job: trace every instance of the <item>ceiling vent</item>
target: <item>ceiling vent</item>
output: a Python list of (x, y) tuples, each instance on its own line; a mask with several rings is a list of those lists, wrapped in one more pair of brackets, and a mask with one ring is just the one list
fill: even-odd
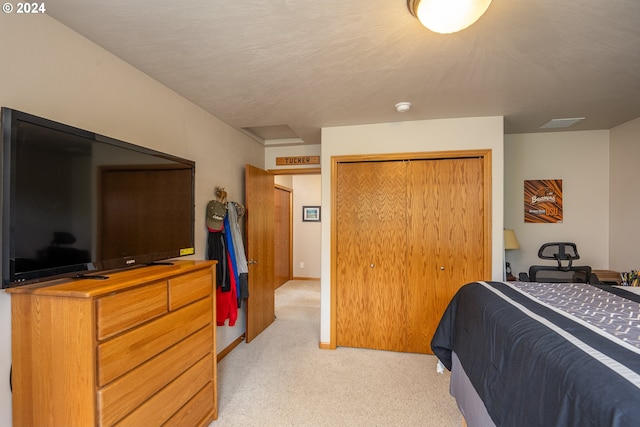
[(585, 119), (583, 116), (579, 118), (569, 118), (553, 119), (549, 121), (540, 127), (542, 129), (548, 129), (567, 128)]

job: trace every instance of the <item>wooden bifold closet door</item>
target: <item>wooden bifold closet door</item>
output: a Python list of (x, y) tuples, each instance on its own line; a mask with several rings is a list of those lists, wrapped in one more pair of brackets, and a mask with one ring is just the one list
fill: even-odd
[(337, 164), (336, 202), (336, 344), (342, 346), (431, 354), (430, 342), (438, 322), (448, 303), (460, 286), (470, 281), (484, 279), (484, 181), (483, 158), (463, 158), (341, 163)]
[(406, 335), (404, 326), (407, 322), (406, 300), (402, 295), (406, 274), (407, 237), (405, 228), (407, 215), (406, 210), (406, 162), (365, 162), (361, 163), (342, 163), (338, 165), (336, 210), (337, 216), (337, 310), (337, 345), (378, 349), (404, 350)]

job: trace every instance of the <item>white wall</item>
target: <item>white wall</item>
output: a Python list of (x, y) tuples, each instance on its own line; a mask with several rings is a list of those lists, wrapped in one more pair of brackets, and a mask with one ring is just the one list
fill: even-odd
[(323, 128), (321, 153), (322, 171), (322, 203), (323, 209), (322, 232), (321, 310), (321, 343), (327, 346), (330, 342), (330, 332), (331, 236), (331, 157), (341, 155), (387, 153), (426, 152), (475, 149), (492, 149), (492, 277), (497, 280), (502, 279), (503, 251), (503, 240), (502, 236), (503, 218), (503, 117), (483, 117), (375, 124), (371, 125)]
[[(600, 131), (554, 132), (505, 135), (505, 163), (504, 168), (505, 190), (505, 228), (514, 228), (520, 245), (520, 250), (509, 251), (506, 258), (511, 264), (513, 273), (517, 278), (518, 272), (527, 272), (530, 265), (550, 263), (538, 258), (537, 253), (541, 245), (546, 242), (565, 241), (576, 243), (580, 256), (579, 263), (597, 269), (608, 269), (609, 262), (609, 131)], [(524, 223), (524, 180), (562, 179), (564, 219), (562, 223)]]
[(293, 175), (276, 175), (274, 178), (274, 183), (288, 188), (293, 190)]
[[(317, 279), (321, 277), (321, 224), (324, 219), (325, 209), (321, 207), (321, 222), (303, 222), (302, 217), (302, 206), (321, 206), (321, 175), (293, 175), (293, 219), (294, 223), (293, 240), (293, 278), (310, 278)], [(304, 268), (299, 264), (304, 262)]]
[(640, 183), (640, 117), (612, 129), (610, 133), (610, 179), (609, 187), (610, 197), (610, 219), (609, 228), (610, 236), (609, 259), (609, 267), (616, 271), (640, 270), (640, 253), (638, 241), (640, 234), (640, 197), (638, 197), (638, 187)]
[[(226, 187), (230, 200), (244, 201), (244, 165), (248, 163), (264, 168), (264, 148), (250, 138), (228, 126), (198, 107), (46, 15), (30, 15), (0, 14), (0, 38), (3, 42), (3, 59), (0, 63), (0, 105), (9, 107), (196, 161), (196, 249), (194, 258), (205, 259), (206, 238), (205, 217), (206, 202), (214, 197), (214, 189), (217, 184)], [(11, 426), (11, 395), (9, 390), (10, 344), (10, 295), (0, 291), (0, 427)], [(235, 328), (218, 327), (218, 351), (245, 332), (244, 315), (242, 314)]]

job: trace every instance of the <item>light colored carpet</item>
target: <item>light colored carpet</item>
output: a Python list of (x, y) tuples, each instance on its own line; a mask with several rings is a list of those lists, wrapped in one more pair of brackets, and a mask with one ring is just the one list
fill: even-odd
[(436, 427), (461, 426), (462, 417), (449, 393), (449, 373), (436, 374), (436, 358), (432, 356), (340, 347), (336, 350), (319, 350), (320, 298), (320, 281), (290, 281), (276, 290), (276, 321), (248, 345), (243, 342), (218, 364), (219, 419), (211, 427), (258, 426), (432, 426)]

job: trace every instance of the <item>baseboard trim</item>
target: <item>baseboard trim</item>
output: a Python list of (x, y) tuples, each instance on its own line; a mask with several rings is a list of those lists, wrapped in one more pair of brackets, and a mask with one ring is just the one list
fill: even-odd
[(294, 277), (290, 280), (320, 280), (320, 278), (318, 277)]
[(325, 350), (336, 350), (336, 347), (331, 345), (330, 343), (320, 342), (319, 344), (319, 348)]
[(245, 339), (245, 334), (243, 334), (235, 340), (219, 353), (218, 352), (217, 358), (217, 362), (219, 362), (227, 355)]

